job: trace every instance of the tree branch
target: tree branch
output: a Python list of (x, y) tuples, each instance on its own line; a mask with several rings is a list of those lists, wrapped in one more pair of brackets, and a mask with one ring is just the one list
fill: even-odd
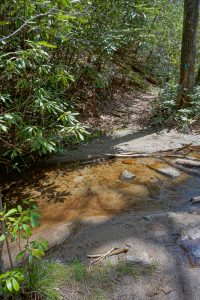
[(36, 15), (28, 20), (27, 20), (15, 31), (9, 35), (2, 38), (0, 38), (0, 42), (7, 40), (19, 33), (28, 23), (36, 19), (41, 17), (46, 16), (51, 13), (53, 12), (49, 11), (45, 13), (43, 13)]

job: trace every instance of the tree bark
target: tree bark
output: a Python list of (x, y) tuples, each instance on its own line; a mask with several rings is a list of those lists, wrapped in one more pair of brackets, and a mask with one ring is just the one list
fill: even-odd
[(198, 28), (199, 10), (200, 0), (184, 0), (184, 14), (183, 27), (182, 42), (181, 59), (180, 74), (180, 78), (181, 94), (180, 91), (177, 100), (177, 107), (180, 108), (183, 104), (181, 100), (182, 98), (184, 89), (186, 89), (187, 93), (193, 88), (195, 81), (195, 66), (196, 48), (197, 26)]
[[(0, 274), (4, 273), (5, 269), (4, 271), (4, 264), (3, 257), (2, 255), (4, 242), (2, 242), (4, 241), (0, 242)], [(0, 234), (3, 234), (5, 231), (5, 225), (3, 221), (1, 221), (0, 224), (1, 227)], [(3, 208), (2, 197), (1, 190), (0, 192), (0, 212), (3, 212)]]

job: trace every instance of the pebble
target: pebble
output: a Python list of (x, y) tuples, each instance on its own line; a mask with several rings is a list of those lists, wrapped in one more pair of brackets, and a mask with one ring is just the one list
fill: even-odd
[(125, 170), (122, 175), (121, 178), (121, 180), (128, 181), (133, 179), (137, 176), (135, 174), (131, 173), (130, 172)]

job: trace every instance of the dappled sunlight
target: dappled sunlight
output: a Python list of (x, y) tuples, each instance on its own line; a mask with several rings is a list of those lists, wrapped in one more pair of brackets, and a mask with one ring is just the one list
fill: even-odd
[[(40, 231), (48, 226), (52, 226), (56, 224), (65, 223), (76, 220), (82, 220), (87, 217), (96, 217), (111, 216), (119, 213), (123, 211), (151, 211), (164, 209), (171, 205), (176, 207), (180, 205), (178, 196), (180, 191), (178, 185), (187, 184), (188, 176), (183, 173), (179, 178), (173, 179), (159, 173), (152, 169), (164, 167), (166, 165), (157, 159), (151, 158), (139, 158), (137, 159), (125, 159), (111, 160), (106, 162), (88, 166), (73, 166), (64, 165), (56, 169), (36, 170), (30, 174), (28, 178), (24, 177), (23, 183), (17, 185), (5, 195), (5, 200), (15, 203), (28, 197), (33, 197), (38, 204), (41, 210), (42, 217)], [(129, 181), (121, 180), (122, 174), (125, 170), (135, 174), (135, 178)]]

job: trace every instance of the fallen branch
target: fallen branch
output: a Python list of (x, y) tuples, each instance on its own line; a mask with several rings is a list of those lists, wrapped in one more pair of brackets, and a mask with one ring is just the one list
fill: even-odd
[(196, 196), (198, 197), (193, 197), (191, 198), (191, 202), (192, 204), (197, 203), (199, 203), (200, 201), (200, 196)]
[(143, 153), (139, 154), (106, 154), (106, 156), (110, 157), (125, 158), (132, 158), (147, 157), (151, 157), (154, 155), (151, 153), (149, 154)]
[(196, 168), (200, 167), (200, 160), (191, 160), (186, 158), (184, 159), (178, 159), (174, 162), (177, 164), (178, 164), (191, 167), (196, 167)]
[(193, 145), (193, 143), (189, 143), (191, 144), (185, 144), (185, 145), (181, 147), (176, 149), (175, 152), (178, 152), (183, 150)]
[(160, 156), (160, 159), (166, 163), (177, 169), (186, 173), (190, 175), (192, 175), (200, 177), (200, 172), (195, 170), (190, 169), (176, 164), (176, 163), (173, 162), (164, 158), (165, 157)]
[(111, 158), (132, 158), (149, 157), (160, 157), (160, 156), (164, 157), (168, 157), (181, 158), (191, 160), (197, 160), (196, 158), (190, 157), (185, 157), (185, 155), (168, 154), (157, 152), (153, 152), (155, 153), (144, 153), (138, 154), (140, 153), (134, 154), (107, 154), (105, 155)]

